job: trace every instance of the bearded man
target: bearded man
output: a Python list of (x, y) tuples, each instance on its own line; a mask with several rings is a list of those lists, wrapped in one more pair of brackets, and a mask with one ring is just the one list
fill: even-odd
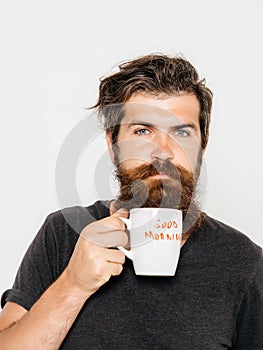
[[(120, 183), (120, 191), (117, 198), (107, 201), (99, 201), (86, 208), (68, 208), (49, 215), (28, 250), (19, 268), (13, 288), (5, 292), (2, 298), (3, 310), (0, 317), (0, 344), (3, 349), (242, 349), (258, 350), (263, 348), (263, 282), (262, 249), (243, 234), (203, 213), (196, 197), (197, 182), (204, 152), (207, 144), (212, 103), (212, 94), (191, 64), (183, 58), (160, 55), (148, 55), (121, 65), (119, 71), (101, 81), (98, 101), (96, 105), (104, 124), (110, 156), (116, 167), (116, 175)], [(153, 207), (175, 208), (183, 211), (183, 236), (179, 262), (175, 275), (171, 277), (136, 276), (132, 264), (117, 247), (129, 245), (127, 231), (121, 217), (128, 217), (130, 208)]]

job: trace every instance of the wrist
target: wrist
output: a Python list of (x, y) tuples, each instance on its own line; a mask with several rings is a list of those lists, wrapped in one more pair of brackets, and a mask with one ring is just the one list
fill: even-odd
[(73, 282), (72, 280), (70, 271), (69, 271), (67, 267), (63, 272), (59, 278), (60, 289), (61, 289), (63, 295), (66, 296), (71, 299), (75, 299), (79, 301), (80, 303), (83, 302), (83, 303), (94, 293), (89, 292), (83, 288), (79, 285)]

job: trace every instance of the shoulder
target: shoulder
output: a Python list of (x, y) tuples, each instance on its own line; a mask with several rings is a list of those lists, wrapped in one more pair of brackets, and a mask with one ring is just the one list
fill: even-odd
[(260, 266), (262, 269), (262, 248), (252, 241), (248, 236), (236, 229), (220, 221), (205, 215), (204, 221), (202, 227), (200, 234), (200, 240), (206, 243), (212, 255), (214, 254), (221, 259), (222, 263), (224, 262), (225, 266), (234, 266), (242, 268), (248, 272), (256, 271)]
[(49, 214), (46, 219), (45, 224), (53, 229), (57, 231), (62, 230), (72, 230), (76, 233), (79, 234), (85, 226), (89, 224), (94, 221), (99, 220), (109, 215), (109, 207), (110, 201), (98, 201), (93, 204), (87, 207), (75, 206), (62, 209)]
[(73, 251), (76, 243), (83, 228), (92, 222), (98, 220), (107, 215), (107, 201), (99, 201), (87, 207), (75, 206), (62, 209), (49, 214), (34, 239), (29, 248), (30, 256), (34, 256), (38, 257), (40, 253), (43, 254), (44, 252), (49, 256), (49, 260), (52, 261), (52, 265), (57, 266), (55, 270), (61, 272), (68, 262)]
[(262, 252), (262, 248), (260, 247), (249, 238), (246, 234), (231, 226), (223, 222), (211, 217), (207, 215), (205, 215), (204, 221), (204, 225), (205, 229), (209, 235), (215, 236), (219, 242), (231, 244), (231, 243), (236, 245), (239, 246), (245, 246), (253, 250)]

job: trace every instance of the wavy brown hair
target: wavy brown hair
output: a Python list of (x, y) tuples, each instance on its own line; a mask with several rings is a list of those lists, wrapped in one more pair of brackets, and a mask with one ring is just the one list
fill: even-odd
[(134, 93), (141, 92), (156, 96), (163, 95), (171, 96), (181, 93), (193, 93), (198, 99), (200, 106), (200, 116), (199, 116), (201, 135), (201, 147), (205, 148), (208, 140), (212, 103), (212, 92), (205, 85), (205, 79), (200, 80), (197, 72), (193, 65), (185, 59), (180, 57), (170, 57), (166, 55), (158, 54), (144, 56), (136, 59), (119, 65), (119, 71), (101, 80), (99, 88), (99, 98), (94, 108), (98, 108), (99, 114), (103, 122), (105, 130), (112, 134), (112, 142), (116, 143), (119, 130), (119, 126), (124, 112), (120, 105), (128, 101)]

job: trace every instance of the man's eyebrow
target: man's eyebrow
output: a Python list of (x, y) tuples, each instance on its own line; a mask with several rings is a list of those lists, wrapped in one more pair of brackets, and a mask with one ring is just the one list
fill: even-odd
[(134, 126), (139, 125), (147, 127), (151, 127), (156, 128), (156, 125), (152, 124), (153, 123), (148, 123), (144, 121), (139, 121), (140, 120), (136, 121), (130, 122), (125, 123), (127, 124), (128, 129)]
[[(127, 125), (128, 129), (129, 129), (134, 126), (140, 125), (146, 127), (150, 127), (158, 129), (160, 129), (157, 125), (143, 121), (135, 120), (137, 121), (127, 122)], [(196, 124), (192, 123), (183, 123), (185, 124), (180, 124), (173, 126), (169, 127), (170, 130), (175, 131), (173, 130), (178, 130), (186, 128), (191, 128), (195, 130), (193, 131), (198, 131), (198, 127)]]
[(171, 129), (176, 130), (184, 129), (185, 128), (190, 128), (195, 130), (193, 131), (198, 131), (198, 126), (196, 124), (192, 123), (186, 123), (184, 124), (180, 124), (173, 127), (171, 127)]

